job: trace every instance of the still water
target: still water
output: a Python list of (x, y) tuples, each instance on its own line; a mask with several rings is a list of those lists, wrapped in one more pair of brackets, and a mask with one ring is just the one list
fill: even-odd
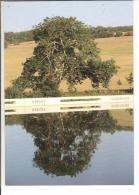
[(133, 118), (131, 110), (118, 110), (114, 111), (102, 111), (80, 112), (46, 114), (11, 116), (6, 116), (6, 170), (5, 175), (6, 181), (6, 185), (130, 185), (134, 184), (134, 155), (133, 146), (134, 142), (133, 137)]

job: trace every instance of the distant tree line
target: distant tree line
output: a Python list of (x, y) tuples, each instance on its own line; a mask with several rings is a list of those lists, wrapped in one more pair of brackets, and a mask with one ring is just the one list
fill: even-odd
[(33, 39), (33, 37), (32, 30), (28, 31), (20, 32), (6, 32), (5, 35), (5, 45), (4, 43), (5, 49), (8, 45), (9, 44), (18, 44), (22, 42), (28, 41), (32, 41)]
[(110, 27), (105, 27), (100, 26), (96, 27), (91, 27), (90, 30), (91, 28), (92, 37), (96, 38), (100, 38), (113, 37), (128, 36), (132, 36), (133, 34), (133, 27), (131, 26), (126, 26)]
[[(133, 32), (133, 26), (125, 26), (109, 27), (105, 27), (99, 26), (97, 27), (90, 27), (90, 30), (93, 38), (100, 38), (113, 37), (128, 36), (132, 36)], [(29, 41), (33, 41), (33, 30), (29, 30), (31, 31), (15, 32), (6, 32), (5, 35), (5, 43), (4, 45), (6, 49), (8, 46), (8, 44), (18, 44), (22, 42)]]

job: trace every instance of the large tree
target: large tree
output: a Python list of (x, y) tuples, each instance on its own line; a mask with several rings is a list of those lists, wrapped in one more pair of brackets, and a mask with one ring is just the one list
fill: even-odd
[(32, 90), (32, 94), (37, 94), (37, 96), (59, 96), (59, 85), (62, 80), (66, 80), (68, 84), (73, 86), (78, 83), (82, 83), (86, 78), (90, 79), (93, 87), (99, 87), (101, 84), (103, 87), (107, 87), (112, 76), (116, 73), (118, 68), (115, 64), (114, 60), (102, 61), (99, 55), (99, 49), (98, 49), (90, 31), (90, 27), (72, 17), (68, 18), (61, 17), (45, 18), (43, 22), (39, 24), (33, 29), (33, 37), (37, 45), (34, 49), (33, 56), (27, 59), (23, 65), (23, 70), (21, 76), (16, 79), (13, 83), (14, 86), (18, 87), (21, 91), (25, 91), (25, 89), (29, 88)]

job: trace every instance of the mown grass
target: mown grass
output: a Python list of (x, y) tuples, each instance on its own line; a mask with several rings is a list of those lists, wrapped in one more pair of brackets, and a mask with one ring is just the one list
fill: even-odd
[[(107, 60), (105, 59), (113, 58), (116, 62), (116, 63), (120, 68), (117, 75), (115, 75), (112, 79), (110, 84), (110, 88), (116, 89), (129, 88), (128, 82), (127, 82), (125, 78), (129, 75), (129, 73), (133, 71), (133, 37), (129, 36), (131, 37), (124, 36), (126, 37), (108, 38), (107, 40), (103, 39), (99, 39), (97, 40), (99, 48), (101, 49), (101, 53), (102, 59)], [(122, 83), (122, 85), (120, 86), (118, 86), (117, 81), (120, 79)]]
[[(102, 59), (106, 60), (112, 58), (116, 61), (116, 63), (120, 68), (117, 75), (114, 76), (111, 81), (109, 87), (112, 90), (127, 89), (129, 88), (129, 84), (126, 80), (126, 78), (133, 69), (133, 44), (132, 37), (130, 36), (124, 37), (118, 37), (104, 38), (96, 39), (98, 46), (101, 50), (101, 55)], [(19, 45), (11, 45), (6, 49), (5, 50), (5, 88), (6, 88), (11, 85), (11, 81), (18, 77), (21, 73), (23, 66), (22, 68), (22, 63), (28, 58), (32, 55), (35, 44), (34, 42), (24, 42), (26, 43), (22, 43)], [(86, 91), (93, 90), (89, 79), (87, 79), (81, 84), (77, 84), (76, 88), (78, 92), (82, 92)], [(60, 89), (65, 92), (69, 91), (68, 90), (68, 87), (65, 81), (63, 81), (60, 86)], [(121, 80), (122, 84), (121, 86), (117, 84), (118, 80)]]
[(21, 73), (23, 67), (22, 64), (26, 59), (27, 58), (31, 57), (32, 53), (33, 53), (33, 49), (35, 45), (33, 42), (28, 42), (18, 45), (11, 45), (6, 49), (5, 50), (5, 88), (6, 88), (11, 85), (11, 81), (18, 77)]

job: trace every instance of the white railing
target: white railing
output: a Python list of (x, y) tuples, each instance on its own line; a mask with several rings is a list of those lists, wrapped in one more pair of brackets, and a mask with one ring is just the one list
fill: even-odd
[(42, 98), (34, 98), (14, 99), (5, 99), (5, 115), (22, 114), (47, 113), (62, 112), (83, 111), (100, 110), (121, 109), (128, 109), (133, 108), (133, 95), (115, 95), (113, 96), (90, 96), (70, 97), (62, 97)]

